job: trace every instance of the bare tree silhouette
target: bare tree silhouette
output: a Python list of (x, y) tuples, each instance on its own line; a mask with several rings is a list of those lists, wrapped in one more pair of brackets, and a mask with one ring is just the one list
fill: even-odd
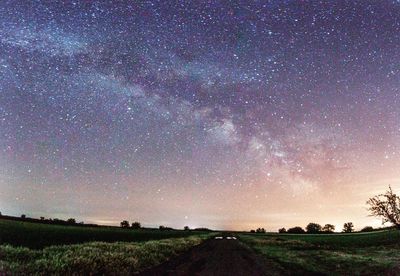
[(390, 185), (388, 190), (385, 194), (381, 194), (373, 197), (368, 200), (367, 203), (369, 206), (368, 210), (370, 211), (370, 215), (373, 216), (382, 218), (382, 224), (389, 222), (393, 224), (396, 228), (400, 230), (400, 197), (395, 194)]

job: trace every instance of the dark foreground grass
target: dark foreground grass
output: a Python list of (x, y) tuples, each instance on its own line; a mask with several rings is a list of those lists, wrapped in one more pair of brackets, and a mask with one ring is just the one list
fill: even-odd
[(38, 250), (21, 247), (15, 247), (8, 245), (4, 245), (0, 246), (0, 275), (6, 274), (31, 275), (31, 274), (42, 275), (91, 275), (95, 274), (110, 275), (129, 275), (161, 263), (172, 257), (177, 255), (208, 238), (209, 234), (204, 234), (182, 238), (165, 239), (156, 241), (138, 242), (133, 243), (125, 242), (108, 243), (102, 242), (93, 242), (80, 244), (59, 246), (53, 246)]
[(276, 261), (289, 272), (297, 274), (303, 274), (318, 273), (328, 275), (380, 275), (398, 270), (397, 274), (390, 275), (400, 275), (400, 234), (398, 230), (366, 233), (319, 235), (252, 235), (244, 234), (240, 235), (240, 240), (261, 254)]
[(116, 227), (91, 227), (73, 226), (53, 225), (29, 222), (16, 221), (3, 219), (0, 219), (0, 244), (7, 244), (15, 246), (21, 246), (38, 249), (53, 245), (62, 245), (80, 243), (93, 241), (114, 242), (118, 241), (133, 242), (156, 240), (169, 238), (186, 237), (193, 235), (201, 234), (201, 232), (192, 231), (170, 230), (161, 231), (157, 229), (142, 229), (136, 230), (128, 229), (124, 229)]

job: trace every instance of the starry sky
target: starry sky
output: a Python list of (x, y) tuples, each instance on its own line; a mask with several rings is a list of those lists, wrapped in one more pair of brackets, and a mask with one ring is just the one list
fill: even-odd
[(344, 222), (352, 221), (358, 229), (366, 225), (379, 226), (381, 221), (368, 216), (366, 201), (370, 196), (383, 192), (390, 183), (395, 191), (400, 187), (400, 1), (370, 1), (366, 0), (320, 1), (221, 1), (0, 1), (0, 211), (4, 214), (65, 218), (73, 217), (86, 222), (115, 225), (124, 219), (140, 221), (144, 226), (199, 227), (242, 230), (262, 227), (275, 232), (279, 227), (304, 226), (309, 222), (332, 223), (340, 230)]

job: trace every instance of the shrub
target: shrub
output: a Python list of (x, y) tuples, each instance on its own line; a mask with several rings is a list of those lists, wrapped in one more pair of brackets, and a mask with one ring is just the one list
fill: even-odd
[(366, 226), (360, 231), (363, 232), (370, 232), (374, 230), (372, 226)]
[(289, 228), (287, 231), (287, 233), (296, 234), (301, 234), (305, 233), (305, 231), (302, 227), (298, 226), (292, 228)]

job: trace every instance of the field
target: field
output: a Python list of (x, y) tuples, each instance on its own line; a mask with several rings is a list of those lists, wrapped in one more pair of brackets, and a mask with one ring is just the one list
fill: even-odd
[(366, 233), (338, 234), (319, 234), (313, 235), (305, 234), (301, 235), (289, 234), (243, 234), (239, 235), (241, 241), (266, 258), (277, 262), (284, 270), (292, 273), (307, 274), (312, 273), (334, 275), (376, 275), (384, 272), (388, 273), (400, 270), (400, 231), (393, 230), (389, 231), (385, 231)]
[(210, 234), (202, 232), (170, 230), (166, 231), (142, 229), (136, 230), (105, 227), (87, 227), (50, 225), (26, 222), (4, 220), (0, 220), (0, 274), (39, 274), (43, 275), (58, 274), (131, 274), (161, 263), (171, 257), (179, 254), (208, 238)]
[[(190, 273), (195, 272), (200, 274), (205, 271), (242, 271), (253, 268), (256, 263), (266, 274), (285, 275), (319, 274), (326, 275), (400, 275), (400, 230), (386, 230), (367, 233), (335, 234), (259, 234), (218, 232), (207, 232), (172, 230), (144, 229), (136, 230), (113, 227), (90, 227), (53, 225), (0, 219), (0, 274), (37, 274), (42, 275), (59, 274), (132, 274), (161, 265), (154, 271), (162, 271), (165, 267), (176, 272), (186, 268)], [(239, 240), (220, 240), (208, 239), (217, 234), (222, 236), (235, 235)]]
[(37, 223), (0, 219), (0, 244), (7, 244), (15, 246), (22, 246), (34, 249), (39, 249), (53, 245), (63, 245), (80, 243), (93, 241), (114, 242), (118, 241), (133, 242), (156, 240), (170, 238), (187, 237), (198, 232), (193, 231), (173, 230), (161, 231), (157, 229), (141, 229), (137, 230), (129, 229), (125, 229), (117, 227), (91, 227), (73, 226), (53, 225)]

